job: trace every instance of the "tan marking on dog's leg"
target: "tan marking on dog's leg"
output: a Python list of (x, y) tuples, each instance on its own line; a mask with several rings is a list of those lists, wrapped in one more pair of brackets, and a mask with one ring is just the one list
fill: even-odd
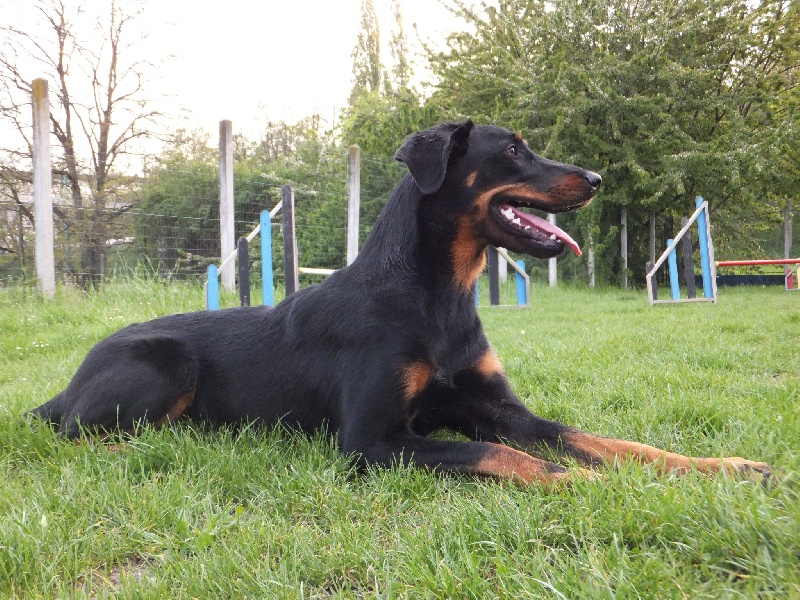
[(413, 399), (423, 391), (428, 385), (433, 377), (435, 370), (432, 365), (424, 361), (416, 361), (403, 368), (402, 373), (403, 394), (406, 401)]
[(592, 479), (597, 477), (590, 471), (585, 469), (573, 469), (567, 470), (553, 463), (533, 457), (521, 451), (499, 444), (492, 444), (492, 448), (479, 462), (474, 465), (474, 472), (479, 475), (494, 477), (526, 484), (539, 483), (550, 485), (559, 482), (567, 482), (576, 478), (583, 478)]
[(159, 420), (155, 422), (155, 426), (160, 426), (166, 423), (170, 423), (176, 421), (194, 401), (195, 389), (193, 388), (180, 396), (178, 400)]
[(496, 376), (505, 374), (504, 370), (500, 361), (496, 354), (492, 348), (488, 348), (481, 356), (475, 366), (475, 370), (483, 376), (484, 378), (489, 379)]
[(644, 464), (653, 464), (662, 472), (681, 475), (691, 470), (712, 474), (722, 471), (729, 473), (746, 472), (754, 472), (768, 477), (771, 473), (770, 468), (764, 463), (749, 461), (738, 457), (722, 458), (691, 457), (671, 452), (640, 443), (597, 436), (581, 432), (572, 432), (562, 435), (566, 445), (589, 458), (599, 459), (611, 464), (619, 460), (631, 460)]

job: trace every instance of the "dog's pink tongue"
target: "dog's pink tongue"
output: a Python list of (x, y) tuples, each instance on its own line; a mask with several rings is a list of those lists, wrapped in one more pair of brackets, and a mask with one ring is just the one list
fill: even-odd
[(582, 255), (579, 245), (565, 232), (555, 225), (544, 219), (532, 214), (519, 211), (511, 207), (515, 217), (519, 218), (523, 222), (550, 235), (553, 235), (567, 246), (578, 256)]

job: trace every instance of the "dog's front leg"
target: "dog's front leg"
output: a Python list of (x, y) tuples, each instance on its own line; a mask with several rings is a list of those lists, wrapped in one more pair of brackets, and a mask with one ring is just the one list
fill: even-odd
[(544, 446), (568, 455), (589, 467), (631, 460), (656, 466), (660, 471), (681, 474), (694, 470), (706, 473), (742, 473), (759, 478), (769, 478), (772, 472), (767, 464), (737, 457), (717, 458), (685, 456), (641, 443), (592, 435), (537, 416), (527, 409), (510, 388), (508, 380), (494, 352), (489, 347), (472, 368), (460, 373), (456, 379), (457, 389), (452, 398), (440, 403), (433, 414), (437, 426), (451, 427), (474, 439), (507, 442), (528, 449)]
[(441, 472), (486, 477), (526, 484), (541, 484), (547, 486), (558, 483), (567, 483), (575, 478), (593, 478), (592, 474), (584, 469), (567, 469), (557, 464), (540, 459), (505, 445), (478, 441), (452, 441), (428, 438), (409, 432), (387, 438), (369, 441), (358, 439), (343, 446), (343, 450), (354, 457), (360, 466), (377, 465), (389, 467), (399, 464)]

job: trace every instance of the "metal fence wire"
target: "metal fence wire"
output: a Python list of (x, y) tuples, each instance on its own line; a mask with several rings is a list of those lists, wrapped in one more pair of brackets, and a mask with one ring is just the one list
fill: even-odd
[[(76, 207), (71, 203), (62, 181), (55, 180), (53, 188), (56, 279), (62, 284), (81, 285), (138, 271), (165, 278), (183, 279), (204, 276), (208, 265), (220, 263), (219, 168), (211, 165), (206, 169), (188, 171), (155, 169), (121, 192), (104, 200), (102, 208), (90, 206)], [(337, 152), (325, 157), (322, 168), (304, 181), (282, 181), (257, 173), (234, 177), (235, 237), (246, 236), (258, 223), (261, 210), (272, 210), (280, 200), (282, 184), (288, 183), (294, 187), (299, 257), (301, 266), (330, 269), (342, 268), (346, 263), (347, 213), (347, 153)], [(32, 192), (24, 187), (12, 195), (0, 189), (0, 287), (35, 285), (33, 201)], [(405, 167), (389, 159), (362, 156), (361, 173), (360, 243), (364, 241), (394, 186), (405, 172)], [(280, 218), (273, 219), (273, 257), (276, 285), (283, 284), (282, 241)], [(256, 239), (250, 248), (250, 259), (255, 267), (260, 258), (260, 244)]]

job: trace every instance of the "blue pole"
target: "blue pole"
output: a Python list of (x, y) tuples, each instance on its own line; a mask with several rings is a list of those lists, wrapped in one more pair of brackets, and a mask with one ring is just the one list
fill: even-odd
[[(704, 294), (705, 298), (712, 298), (713, 294), (712, 287), (710, 262), (707, 233), (707, 223), (705, 211), (702, 211), (697, 217), (699, 243), (701, 262), (701, 268)], [(699, 195), (696, 199), (696, 208), (700, 208), (705, 200)]]
[[(679, 282), (677, 264), (677, 255), (675, 247), (673, 247), (668, 256), (669, 277), (672, 300), (680, 300), (680, 295)], [(673, 243), (673, 239), (669, 239), (667, 243), (668, 248)]]
[(219, 310), (220, 307), (219, 302), (219, 279), (217, 266), (212, 264), (208, 266), (207, 273), (208, 278), (207, 291), (208, 300), (207, 301), (208, 307), (207, 305), (208, 310)]
[(263, 210), (260, 215), (261, 263), (262, 261), (262, 305), (274, 306), (274, 285), (273, 276), (272, 253), (271, 216), (269, 211)]
[(479, 283), (476, 281), (474, 289), (474, 302), (476, 307), (480, 305)]
[[(517, 301), (518, 305), (527, 305), (528, 303), (527, 295), (526, 291), (525, 280), (519, 272), (516, 272), (516, 291)], [(523, 271), (525, 268), (525, 262), (522, 260), (517, 260), (516, 263)]]

